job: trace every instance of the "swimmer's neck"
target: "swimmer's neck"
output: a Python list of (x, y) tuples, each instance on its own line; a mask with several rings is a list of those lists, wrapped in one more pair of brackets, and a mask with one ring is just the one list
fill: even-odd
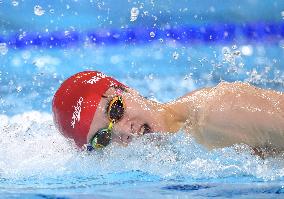
[(178, 99), (162, 105), (165, 111), (163, 112), (162, 116), (163, 120), (166, 125), (166, 132), (176, 132), (182, 128), (183, 128), (186, 121), (191, 122), (195, 122), (193, 121), (188, 121), (189, 119), (194, 120), (199, 113), (198, 112), (199, 108), (198, 108), (204, 101), (204, 96), (208, 95), (211, 89), (212, 88), (204, 88), (202, 89), (193, 91), (179, 98)]
[(192, 98), (192, 94), (195, 92), (192, 92), (176, 100), (172, 101), (168, 103), (162, 104), (150, 101), (149, 102), (150, 107), (149, 117), (151, 114), (151, 117), (153, 122), (151, 125), (153, 128), (153, 132), (167, 132), (174, 133), (180, 130), (183, 126), (186, 121), (194, 108), (194, 101)]

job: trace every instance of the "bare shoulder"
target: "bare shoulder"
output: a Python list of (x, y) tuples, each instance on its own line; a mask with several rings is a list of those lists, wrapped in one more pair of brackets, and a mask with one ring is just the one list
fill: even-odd
[(248, 83), (238, 82), (228, 83), (230, 82), (220, 82), (215, 88), (215, 92), (211, 93), (212, 96), (213, 94), (216, 101), (219, 95), (219, 100), (221, 103), (225, 103), (225, 101), (232, 104), (232, 107), (240, 106), (241, 107), (255, 107), (267, 112), (275, 112), (284, 113), (284, 95), (282, 92), (271, 89), (265, 89), (257, 87)]
[(240, 82), (231, 82), (233, 83), (227, 82), (221, 82), (215, 87), (214, 88), (216, 94), (216, 91), (219, 95), (222, 94), (230, 94), (248, 96), (254, 97), (253, 96), (260, 98), (273, 99), (273, 98), (276, 99), (280, 100), (284, 98), (284, 96), (282, 92), (271, 89), (265, 89), (258, 87), (255, 86), (248, 83)]
[(227, 92), (238, 91), (254, 91), (260, 89), (260, 88), (254, 86), (248, 83), (240, 82), (241, 81), (232, 82), (228, 82), (222, 81), (224, 82), (220, 82), (216, 87), (216, 89), (220, 90), (229, 91)]
[(283, 95), (283, 93), (282, 92), (270, 89), (264, 89), (245, 82), (235, 81), (237, 82), (228, 82), (222, 81), (224, 82), (220, 82), (216, 87), (216, 88), (225, 90), (230, 91), (253, 91), (260, 92), (275, 93), (279, 95)]

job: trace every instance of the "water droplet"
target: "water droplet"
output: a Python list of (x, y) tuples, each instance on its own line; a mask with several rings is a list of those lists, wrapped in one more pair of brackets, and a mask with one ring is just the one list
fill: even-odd
[(11, 2), (13, 6), (18, 6), (19, 4), (19, 2), (15, 0), (14, 0)]
[(179, 54), (175, 51), (172, 55), (175, 60), (177, 60), (179, 58)]
[(238, 56), (242, 55), (241, 54), (241, 51), (237, 50), (233, 52), (233, 55)]
[(149, 13), (148, 11), (144, 11), (143, 13), (146, 17), (147, 15), (148, 17)]
[(130, 22), (131, 21), (135, 21), (138, 17), (139, 13), (139, 9), (135, 7), (134, 6), (131, 10)]
[(284, 19), (284, 11), (281, 12), (282, 19)]
[(155, 37), (155, 33), (153, 32), (154, 31), (150, 32), (150, 37), (153, 38)]
[(21, 92), (22, 91), (22, 87), (20, 86), (19, 86), (16, 88), (17, 92)]
[(45, 12), (45, 11), (41, 6), (37, 5), (35, 6), (34, 7), (34, 14), (38, 16), (42, 16)]
[(49, 12), (52, 14), (54, 14), (54, 9), (50, 9)]
[(227, 55), (231, 53), (231, 50), (227, 47), (223, 47), (222, 49), (222, 53), (223, 55)]
[(8, 51), (7, 44), (5, 43), (0, 43), (0, 53), (1, 55), (5, 55)]
[(64, 35), (67, 36), (71, 35), (70, 34), (70, 32), (68, 31), (64, 31)]
[(244, 63), (242, 61), (240, 64), (239, 62), (239, 67), (242, 68), (244, 67)]
[(243, 47), (242, 45), (241, 51), (243, 55), (247, 56), (251, 56), (253, 54), (253, 50), (252, 46), (248, 45), (244, 45)]
[(152, 74), (149, 74), (148, 78), (151, 80), (155, 79), (154, 78), (154, 74), (150, 73)]

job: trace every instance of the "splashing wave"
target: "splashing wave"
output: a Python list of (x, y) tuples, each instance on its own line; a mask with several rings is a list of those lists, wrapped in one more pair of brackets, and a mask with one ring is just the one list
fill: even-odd
[(191, 136), (181, 132), (173, 135), (167, 134), (153, 134), (138, 138), (125, 148), (114, 143), (102, 151), (91, 153), (81, 151), (75, 148), (74, 144), (66, 139), (56, 130), (52, 120), (52, 116), (47, 113), (32, 111), (10, 117), (4, 115), (0, 115), (0, 164), (0, 181), (6, 179), (12, 179), (18, 182), (28, 178), (31, 182), (32, 179), (57, 179), (57, 183), (61, 180), (68, 178), (70, 186), (75, 178), (77, 185), (80, 180), (85, 185), (90, 181), (90, 177), (97, 182), (105, 183), (103, 180), (107, 175), (108, 183), (111, 179), (111, 175), (116, 175), (114, 181), (116, 181), (118, 175), (119, 180), (135, 178), (143, 179), (148, 176), (149, 178), (178, 179), (208, 180), (234, 178), (238, 180), (247, 179), (262, 181), (282, 179), (284, 175), (283, 158), (272, 158), (263, 160), (256, 156), (251, 155), (251, 151), (247, 146), (241, 145), (208, 151), (196, 142)]

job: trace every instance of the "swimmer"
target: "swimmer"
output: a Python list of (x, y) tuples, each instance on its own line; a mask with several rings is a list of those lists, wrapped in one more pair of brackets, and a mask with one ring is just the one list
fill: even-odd
[(94, 71), (84, 71), (76, 74), (65, 80), (54, 95), (52, 106), (54, 121), (59, 131), (66, 137), (75, 141), (76, 145), (80, 148), (84, 146), (89, 150), (97, 150), (107, 146), (112, 142), (117, 142), (126, 145), (135, 137), (154, 132), (164, 132), (175, 133), (182, 130), (192, 135), (196, 141), (209, 149), (221, 148), (239, 144), (249, 145), (255, 153), (261, 156), (263, 151), (271, 152), (284, 151), (284, 95), (280, 92), (262, 89), (245, 83), (237, 82), (233, 83), (221, 82), (216, 87), (205, 88), (191, 92), (173, 101), (164, 104), (144, 98), (135, 90), (100, 72)]

